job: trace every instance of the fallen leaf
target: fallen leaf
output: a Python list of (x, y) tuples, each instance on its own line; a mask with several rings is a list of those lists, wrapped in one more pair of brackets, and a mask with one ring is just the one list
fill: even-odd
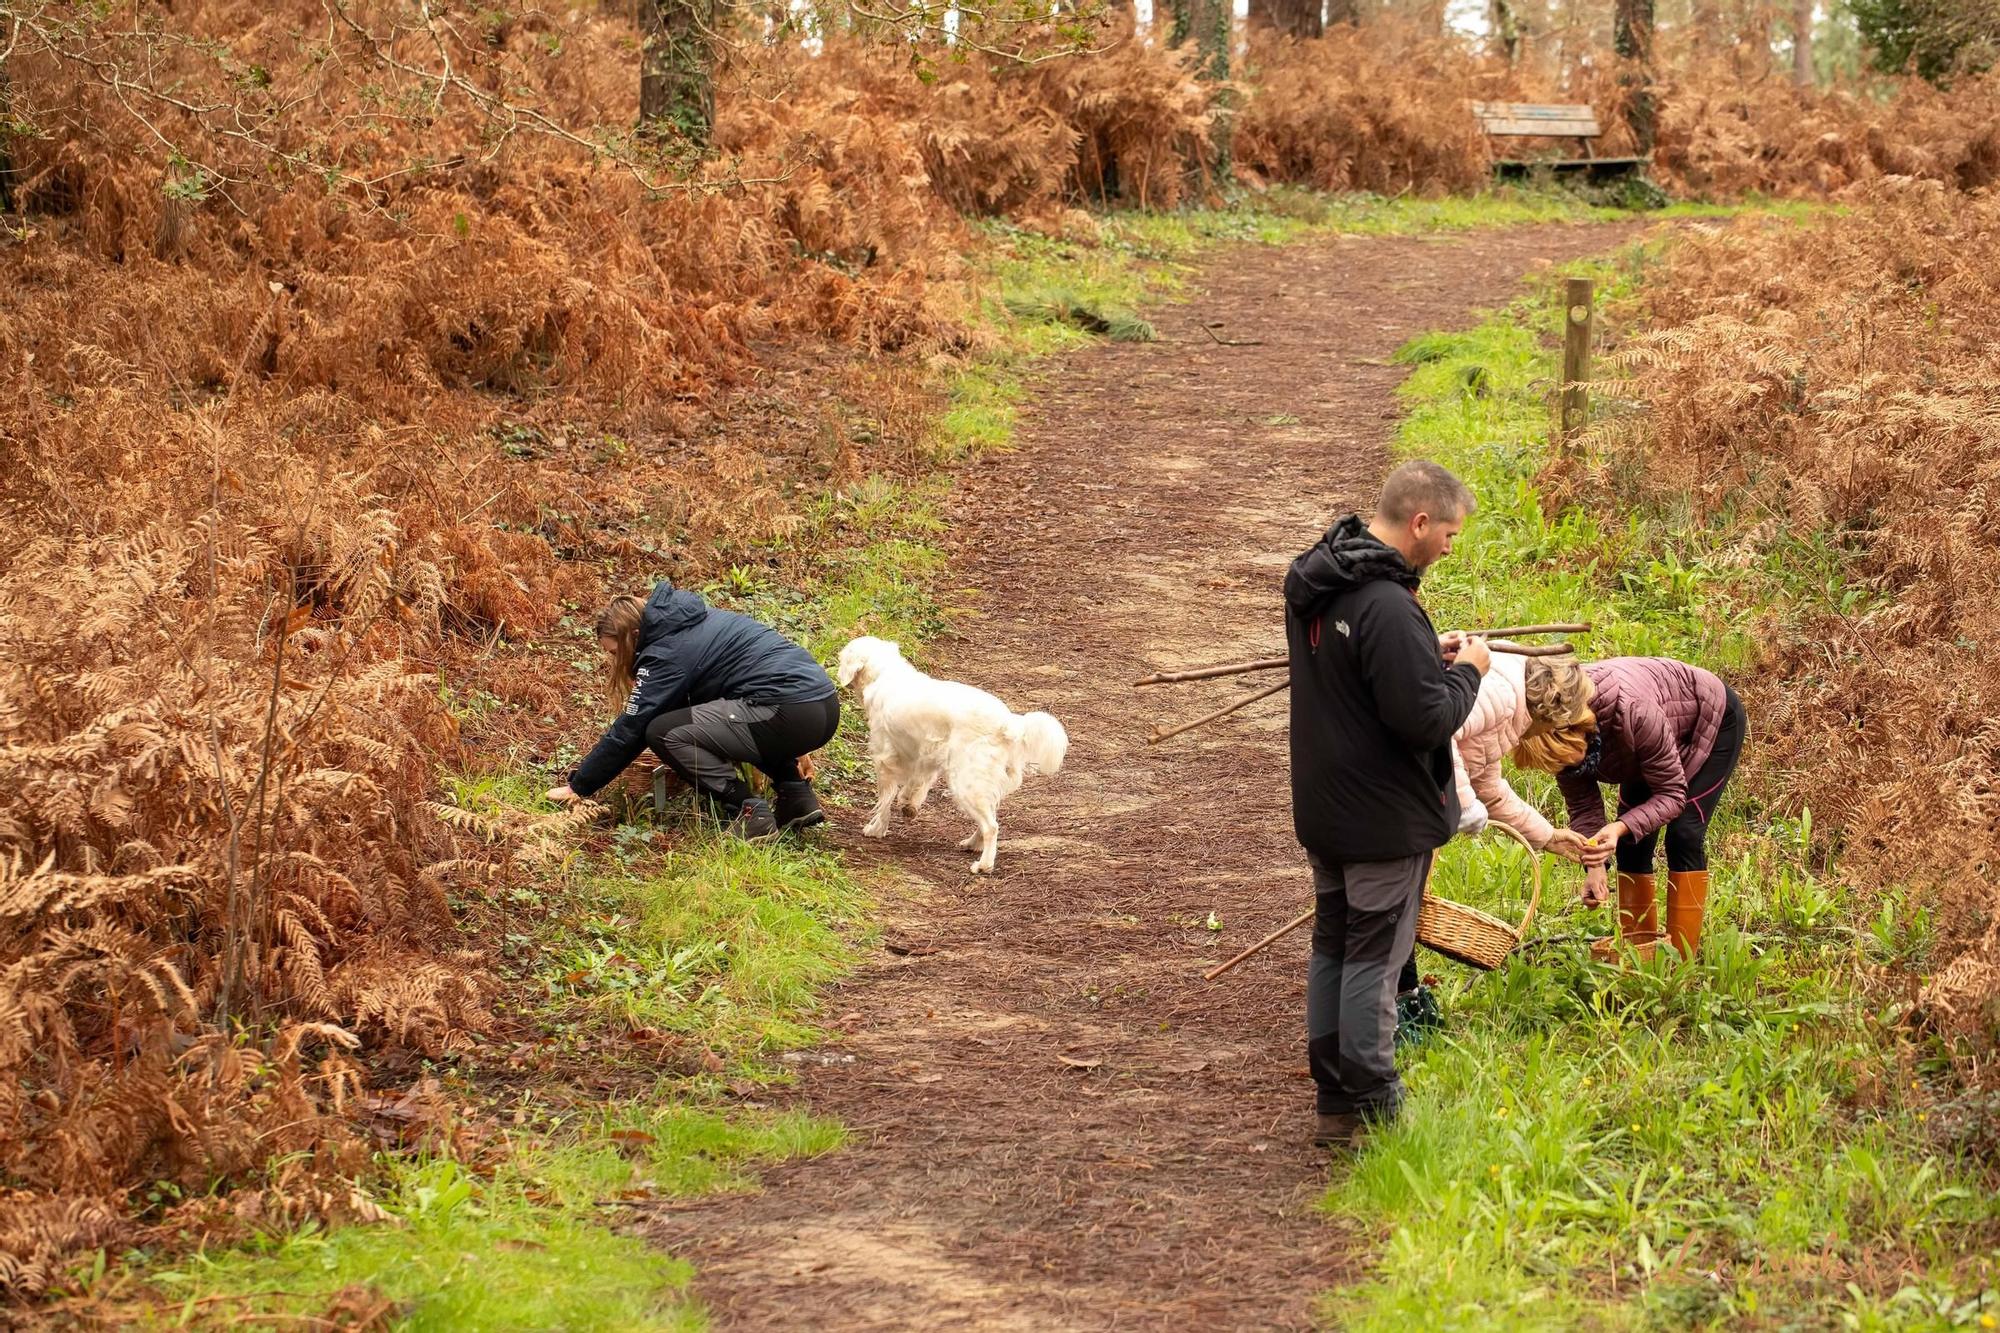
[(940, 1073), (926, 1073), (913, 1076), (911, 1082), (919, 1084), (930, 1084), (941, 1082), (945, 1076)]
[(1059, 1054), (1060, 1061), (1068, 1067), (1085, 1070), (1097, 1068), (1102, 1064), (1101, 1058), (1080, 1058)]

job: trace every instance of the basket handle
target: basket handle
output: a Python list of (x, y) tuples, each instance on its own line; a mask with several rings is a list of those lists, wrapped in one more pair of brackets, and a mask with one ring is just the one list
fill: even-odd
[(1517, 841), (1529, 852), (1532, 875), (1532, 887), (1530, 900), (1520, 924), (1515, 930), (1517, 937), (1524, 938), (1537, 910), (1543, 887), (1543, 858), (1524, 835), (1512, 826), (1496, 820), (1488, 820), (1486, 831), (1500, 831)]

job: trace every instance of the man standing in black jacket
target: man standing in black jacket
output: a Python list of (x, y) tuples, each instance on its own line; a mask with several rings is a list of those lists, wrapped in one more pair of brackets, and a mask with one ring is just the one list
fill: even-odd
[(1450, 745), (1471, 710), (1490, 659), (1483, 639), (1438, 635), (1415, 595), (1424, 569), (1447, 553), (1475, 506), (1470, 492), (1449, 470), (1421, 460), (1397, 467), (1386, 480), (1372, 522), (1348, 514), (1291, 565), (1284, 585), (1290, 665), (1291, 761), (1295, 830), (1313, 868), (1317, 906), (1307, 994), (1308, 1052), (1317, 1091), (1316, 1143), (1351, 1144), (1368, 1124), (1394, 1118), (1404, 1094), (1393, 1056), (1396, 975), (1413, 950), (1417, 913), (1433, 853), (1453, 836), (1459, 820)]

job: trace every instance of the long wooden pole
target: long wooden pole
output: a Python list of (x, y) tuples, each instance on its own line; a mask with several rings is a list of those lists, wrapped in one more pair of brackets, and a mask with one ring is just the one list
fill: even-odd
[(1133, 682), (1134, 688), (1163, 684), (1197, 681), (1237, 674), (1282, 668), (1288, 665), (1289, 659), (1285, 657), (1273, 657), (1231, 664), (1227, 664), (1170, 672), (1160, 672)]
[(1239, 964), (1305, 923), (1315, 915), (1316, 907), (1308, 910), (1225, 962), (1204, 973), (1204, 980), (1213, 981)]
[(1277, 682), (1264, 689), (1250, 693), (1215, 711), (1171, 729), (1163, 730), (1157, 728), (1147, 743), (1154, 744), (1228, 715), (1244, 707), (1288, 688), (1290, 683), (1289, 678)]
[[(1174, 671), (1158, 672), (1133, 682), (1133, 688), (1205, 680), (1231, 675), (1278, 669), (1288, 665), (1289, 658), (1275, 656), (1242, 662)], [(1587, 633), (1593, 626), (1588, 621), (1500, 627), (1466, 632), (1494, 639), (1501, 639), (1531, 635)], [(1559, 647), (1557, 651), (1570, 651), (1567, 645)], [(1499, 651), (1512, 651), (1503, 647)]]

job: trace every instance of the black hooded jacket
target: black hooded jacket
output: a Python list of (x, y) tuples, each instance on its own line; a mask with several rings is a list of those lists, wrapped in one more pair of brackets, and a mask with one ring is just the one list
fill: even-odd
[(1432, 623), (1414, 595), (1421, 578), (1396, 550), (1368, 533), (1358, 516), (1348, 515), (1291, 565), (1284, 584), (1290, 665), (1291, 763), (1295, 829), (1300, 844), (1323, 860), (1337, 862), (1390, 860), (1435, 850), (1454, 836), (1459, 815), (1450, 750), (1451, 738), (1471, 712), (1482, 678), (1469, 662), (1445, 667)]
[(635, 684), (622, 712), (571, 776), (569, 786), (578, 796), (591, 796), (623, 771), (645, 747), (647, 725), (662, 713), (725, 699), (753, 704), (805, 703), (830, 698), (838, 692), (832, 679), (807, 650), (749, 616), (709, 607), (699, 593), (678, 589), (664, 579), (657, 584), (643, 612), (635, 661)]

